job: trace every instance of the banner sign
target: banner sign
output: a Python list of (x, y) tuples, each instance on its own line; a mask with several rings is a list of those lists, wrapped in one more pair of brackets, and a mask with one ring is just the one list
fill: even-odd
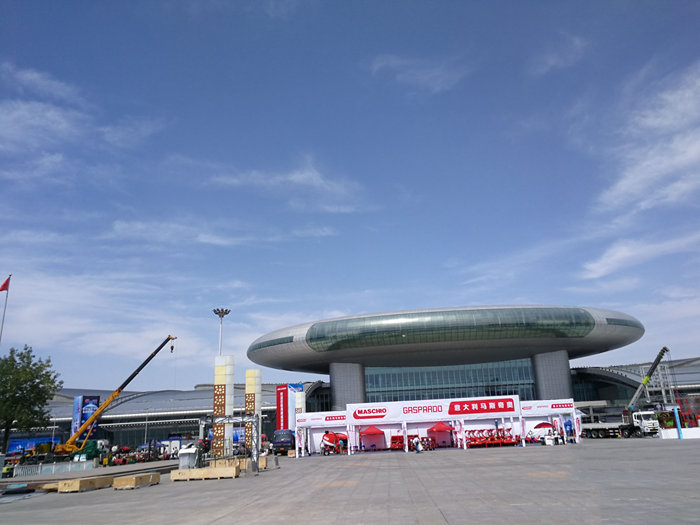
[[(100, 403), (100, 396), (75, 396), (74, 399), (73, 412), (71, 426), (71, 434), (75, 434), (82, 425), (84, 423), (97, 411)], [(92, 428), (91, 437), (94, 438), (97, 428), (97, 422), (94, 422)], [(87, 436), (87, 431), (85, 431), (78, 439), (84, 440)]]
[(303, 413), (297, 414), (296, 423), (297, 427), (309, 428), (332, 427), (336, 427), (340, 426), (345, 427), (346, 423), (346, 411), (328, 411), (326, 412)]
[(294, 429), (295, 422), (296, 418), (297, 408), (300, 408), (299, 412), (303, 411), (302, 409), (305, 404), (305, 397), (302, 384), (287, 384), (288, 392), (288, 400), (287, 423), (288, 426), (282, 428)]
[(519, 395), (497, 397), (436, 400), (424, 400), (378, 403), (347, 404), (347, 423), (353, 425), (369, 425), (377, 423), (423, 422), (430, 422), (460, 419), (484, 419), (500, 417), (518, 417), (520, 413), (520, 406)]
[(75, 434), (81, 425), (81, 416), (82, 408), (83, 396), (75, 396), (74, 399), (72, 416), (71, 429), (71, 435)]
[(289, 425), (288, 422), (288, 388), (286, 384), (282, 385), (277, 385), (276, 390), (276, 430), (287, 429)]
[(540, 416), (553, 416), (563, 414), (570, 414), (575, 411), (573, 399), (560, 399), (556, 400), (543, 400), (525, 401), (521, 402), (521, 411), (523, 417)]
[(23, 453), (29, 450), (35, 449), (37, 445), (45, 443), (53, 443), (54, 445), (60, 443), (60, 437), (35, 437), (33, 438), (10, 438), (8, 444), (8, 455), (18, 452)]

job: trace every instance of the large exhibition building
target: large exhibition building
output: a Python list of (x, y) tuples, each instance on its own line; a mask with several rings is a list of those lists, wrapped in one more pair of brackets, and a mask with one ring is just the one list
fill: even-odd
[[(250, 358), (261, 365), (288, 370), (330, 374), (330, 381), (307, 381), (303, 386), (307, 413), (346, 408), (344, 403), (400, 401), (518, 395), (522, 400), (574, 398), (577, 408), (616, 412), (617, 407), (624, 407), (642, 381), (658, 348), (647, 348), (635, 363), (602, 367), (569, 368), (569, 359), (608, 351), (635, 342), (645, 333), (640, 321), (623, 313), (592, 308), (523, 306), (454, 308), (362, 315), (309, 323), (273, 332), (254, 341), (248, 351)], [(212, 424), (214, 385), (198, 385), (192, 390), (126, 392), (103, 413), (96, 437), (135, 447), (152, 439), (173, 441), (197, 436)], [(700, 409), (700, 358), (665, 360), (645, 387), (644, 404), (666, 406), (678, 403), (696, 412)], [(106, 399), (112, 391), (63, 388), (50, 403), (51, 426), (31, 435), (14, 431), (15, 441), (26, 448), (26, 440), (36, 439), (64, 441), (72, 434), (71, 423), (76, 395)], [(277, 384), (262, 384), (262, 432), (269, 435), (275, 429)], [(235, 416), (244, 415), (245, 384), (234, 387)]]
[(278, 330), (257, 339), (248, 348), (248, 358), (259, 365), (285, 370), (329, 374), (332, 410), (342, 410), (349, 403), (517, 394), (522, 400), (573, 398), (569, 360), (604, 352), (636, 342), (644, 333), (644, 327), (637, 319), (621, 312), (585, 307), (541, 306), (490, 306), (416, 310), (351, 316), (307, 323)]

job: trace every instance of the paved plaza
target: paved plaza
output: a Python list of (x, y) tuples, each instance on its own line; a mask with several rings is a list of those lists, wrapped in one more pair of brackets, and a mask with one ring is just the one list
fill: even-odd
[(677, 440), (645, 439), (586, 440), (580, 445), (477, 449), (465, 451), (451, 449), (420, 453), (378, 452), (358, 455), (279, 459), (280, 468), (242, 476), (237, 479), (171, 482), (166, 474), (159, 485), (132, 490), (105, 489), (73, 494), (46, 493), (0, 505), (0, 524), (57, 524), (96, 523), (100, 525), (123, 523), (155, 524), (278, 523), (283, 519), (296, 523), (400, 524), (557, 523), (700, 523), (700, 440)]

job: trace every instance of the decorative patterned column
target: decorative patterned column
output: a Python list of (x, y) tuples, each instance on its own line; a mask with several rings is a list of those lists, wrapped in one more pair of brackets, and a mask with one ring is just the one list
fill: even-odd
[(233, 431), (233, 427), (232, 423), (227, 423), (217, 422), (217, 418), (233, 417), (234, 389), (234, 356), (216, 356), (215, 361), (213, 424), (211, 450), (212, 456), (224, 456), (226, 452), (226, 445), (231, 442)]
[[(261, 369), (246, 369), (245, 396), (245, 416), (261, 416)], [(255, 447), (259, 448), (259, 435), (257, 438), (257, 443), (253, 444), (253, 425), (249, 422), (245, 422), (245, 445), (250, 450)]]

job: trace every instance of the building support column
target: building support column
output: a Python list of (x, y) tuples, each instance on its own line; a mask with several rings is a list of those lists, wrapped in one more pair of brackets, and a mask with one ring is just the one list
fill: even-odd
[(573, 397), (573, 392), (569, 362), (568, 352), (564, 349), (559, 351), (537, 354), (532, 357), (532, 364), (535, 377), (536, 395), (538, 399), (565, 399)]
[(331, 394), (332, 410), (345, 410), (348, 403), (364, 403), (366, 399), (365, 390), (365, 383), (364, 366), (356, 363), (331, 363), (329, 368), (330, 376)]

